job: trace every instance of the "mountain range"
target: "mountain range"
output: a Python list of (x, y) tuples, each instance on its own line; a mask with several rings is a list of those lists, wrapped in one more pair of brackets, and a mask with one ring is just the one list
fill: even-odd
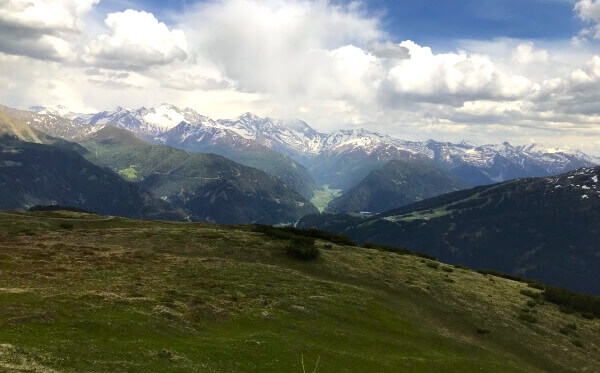
[(107, 214), (148, 219), (191, 220), (225, 223), (257, 223), (268, 224), (293, 223), (305, 215), (317, 212), (316, 208), (297, 192), (276, 178), (256, 169), (241, 165), (218, 155), (192, 153), (162, 145), (149, 144), (128, 131), (116, 127), (100, 125), (93, 127), (78, 144), (46, 135), (0, 110), (0, 133), (3, 156), (0, 171), (2, 196), (0, 200), (0, 209), (24, 209), (39, 204), (54, 204), (80, 207)]
[(343, 214), (314, 215), (306, 217), (298, 223), (298, 227), (323, 229), (346, 235), (359, 242), (371, 242), (391, 245), (424, 252), (451, 263), (464, 265), (479, 269), (489, 268), (538, 280), (551, 284), (593, 294), (600, 294), (600, 279), (597, 274), (600, 258), (597, 244), (600, 240), (600, 167), (582, 169), (551, 177), (518, 179), (498, 184), (473, 188), (444, 195), (369, 217)]
[[(430, 160), (461, 178), (471, 186), (483, 185), (521, 177), (548, 176), (600, 163), (600, 159), (580, 152), (544, 147), (536, 144), (514, 146), (507, 142), (501, 144), (476, 146), (464, 142), (458, 144), (431, 140), (423, 142), (407, 141), (363, 129), (353, 130), (339, 130), (332, 133), (321, 133), (300, 120), (280, 120), (259, 117), (249, 113), (230, 120), (215, 120), (199, 114), (191, 108), (180, 109), (172, 105), (164, 104), (156, 108), (129, 109), (118, 107), (116, 110), (84, 115), (70, 112), (63, 107), (55, 108), (33, 108), (39, 113), (56, 119), (31, 121), (31, 125), (51, 134), (61, 131), (64, 126), (58, 118), (71, 119), (75, 122), (88, 125), (109, 124), (128, 129), (145, 139), (191, 150), (204, 151), (235, 147), (244, 150), (254, 147), (261, 147), (283, 154), (309, 169), (320, 183), (345, 189), (353, 186), (372, 171), (392, 160)], [(334, 184), (341, 173), (360, 173), (349, 182)], [(345, 157), (356, 158), (368, 164), (354, 172), (356, 162), (344, 162)], [(73, 139), (89, 131), (89, 127), (81, 126), (79, 133), (71, 133)], [(333, 158), (343, 159), (332, 163)]]
[[(328, 211), (340, 211), (341, 207), (353, 212), (361, 206), (340, 203), (341, 200), (355, 200), (358, 185), (362, 194), (377, 195), (375, 184), (369, 178), (374, 171), (380, 171), (379, 175), (393, 169), (384, 167), (391, 161), (401, 161), (417, 165), (431, 164), (428, 170), (434, 173), (446, 173), (460, 179), (464, 187), (485, 185), (517, 178), (550, 176), (582, 167), (590, 167), (599, 163), (598, 158), (577, 151), (571, 152), (559, 149), (550, 149), (538, 145), (516, 146), (509, 144), (474, 146), (465, 142), (457, 144), (430, 140), (423, 142), (406, 141), (367, 130), (341, 130), (327, 134), (316, 130), (301, 120), (280, 120), (259, 117), (249, 113), (230, 120), (214, 120), (189, 108), (181, 109), (169, 104), (164, 104), (154, 108), (130, 109), (119, 107), (115, 110), (91, 114), (74, 113), (63, 107), (34, 107), (29, 111), (11, 110), (11, 114), (45, 133), (75, 141), (83, 141), (100, 128), (109, 125), (129, 130), (138, 137), (154, 144), (161, 144), (197, 153), (215, 153), (247, 166), (257, 168), (277, 178), (309, 200), (320, 188), (337, 191), (343, 195), (335, 202), (328, 200), (323, 204), (332, 203)], [(378, 212), (402, 206), (394, 197), (404, 193), (399, 183), (387, 183), (390, 192), (378, 201)], [(430, 196), (436, 194), (418, 193), (409, 202)], [(434, 185), (428, 185), (429, 190), (449, 191)], [(387, 175), (387, 180), (393, 180), (395, 175)]]

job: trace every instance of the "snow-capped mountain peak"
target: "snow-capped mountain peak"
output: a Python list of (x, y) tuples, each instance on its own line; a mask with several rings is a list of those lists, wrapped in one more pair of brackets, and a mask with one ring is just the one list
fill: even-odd
[(159, 106), (159, 107), (147, 110), (146, 114), (142, 116), (143, 120), (147, 123), (154, 125), (162, 131), (167, 131), (173, 128), (183, 121), (185, 121), (185, 117), (181, 110), (172, 105), (167, 104), (163, 104)]
[[(181, 109), (171, 104), (162, 104), (157, 107), (133, 109), (118, 107), (113, 111), (107, 111), (91, 115), (81, 115), (73, 121), (85, 125), (107, 124), (125, 128), (150, 141), (177, 146), (211, 151), (220, 147), (233, 148), (240, 152), (247, 147), (262, 146), (282, 153), (307, 165), (318, 158), (337, 157), (352, 153), (354, 157), (370, 157), (381, 163), (396, 159), (428, 159), (448, 169), (461, 170), (461, 175), (473, 184), (504, 180), (526, 176), (546, 176), (600, 163), (599, 159), (577, 151), (573, 152), (558, 148), (550, 148), (537, 144), (515, 146), (507, 142), (477, 146), (465, 140), (458, 144), (431, 140), (423, 142), (406, 141), (387, 135), (363, 129), (338, 130), (328, 134), (317, 131), (302, 120), (279, 120), (247, 113), (233, 119), (214, 120), (198, 113), (190, 108)], [(66, 107), (57, 106), (50, 108), (36, 107), (34, 111), (41, 113), (54, 113), (46, 116), (72, 116)], [(77, 128), (70, 128), (67, 133), (77, 133)], [(60, 124), (49, 124), (45, 127), (52, 129)], [(58, 134), (62, 131), (51, 130)]]
[(84, 114), (76, 113), (71, 111), (70, 109), (63, 105), (57, 105), (53, 106), (33, 106), (29, 108), (29, 110), (38, 114), (45, 115), (53, 115), (61, 117), (72, 120)]

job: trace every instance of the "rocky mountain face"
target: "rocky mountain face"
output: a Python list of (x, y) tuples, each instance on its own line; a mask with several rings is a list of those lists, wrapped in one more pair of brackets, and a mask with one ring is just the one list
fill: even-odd
[(347, 235), (360, 242), (373, 242), (420, 250), (448, 262), (479, 268), (489, 268), (530, 278), (579, 291), (600, 295), (600, 280), (596, 273), (600, 262), (597, 242), (600, 242), (600, 167), (581, 169), (551, 177), (519, 179), (493, 185), (479, 187), (448, 194), (369, 217), (363, 218), (344, 214), (316, 215), (304, 218), (298, 225), (303, 228), (320, 228)]

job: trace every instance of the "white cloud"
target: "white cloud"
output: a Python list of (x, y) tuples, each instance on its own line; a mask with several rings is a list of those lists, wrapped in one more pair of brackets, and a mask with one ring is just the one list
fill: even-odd
[(424, 101), (439, 101), (441, 96), (452, 96), (453, 101), (462, 97), (497, 98), (518, 98), (528, 93), (534, 88), (532, 84), (527, 78), (501, 71), (488, 57), (464, 52), (454, 53), (434, 54), (430, 48), (420, 46), (411, 41), (403, 41), (400, 46), (407, 48), (411, 58), (401, 61), (389, 71), (389, 77), (393, 84), (396, 91), (402, 93), (420, 95)]
[(70, 45), (75, 37), (82, 31), (83, 25), (82, 18), (100, 0), (0, 0), (0, 32), (3, 36), (0, 40), (0, 51), (11, 54), (28, 56), (43, 59), (65, 59), (72, 56), (72, 51)]
[(582, 20), (589, 21), (595, 23), (594, 29), (595, 31), (595, 38), (600, 38), (600, 1), (596, 0), (581, 0), (575, 4), (575, 10), (578, 15)]
[(178, 29), (171, 30), (163, 23), (158, 21), (153, 14), (146, 12), (129, 9), (123, 12), (109, 14), (105, 20), (106, 26), (111, 30), (111, 34), (102, 34), (88, 44), (84, 60), (91, 64), (112, 68), (142, 70), (155, 65), (162, 65), (170, 63), (176, 60), (183, 60), (187, 58), (187, 42), (184, 32)]
[(243, 91), (271, 93), (280, 97), (287, 97), (320, 92), (319, 96), (332, 94), (337, 89), (330, 76), (335, 57), (329, 53), (333, 50), (351, 44), (364, 44), (380, 39), (384, 34), (378, 26), (378, 20), (364, 15), (356, 4), (348, 6), (334, 5), (326, 1), (298, 0), (223, 0), (202, 3), (193, 10), (186, 13), (180, 21), (189, 39), (198, 63), (215, 65), (229, 78), (237, 82), (237, 87)]
[[(64, 104), (77, 111), (108, 109), (115, 106), (152, 106), (167, 101), (180, 106), (190, 106), (207, 115), (218, 117), (232, 117), (247, 111), (278, 117), (300, 117), (322, 130), (349, 127), (366, 127), (410, 139), (436, 138), (455, 141), (465, 138), (481, 142), (508, 140), (519, 142), (534, 138), (554, 146), (595, 146), (588, 139), (600, 134), (600, 57), (590, 41), (596, 30), (580, 33), (581, 42), (506, 39), (458, 41), (458, 47), (441, 50), (407, 41), (394, 40), (384, 31), (379, 18), (369, 13), (356, 1), (348, 5), (326, 0), (211, 0), (188, 7), (186, 13), (172, 16), (169, 25), (148, 12), (131, 10), (104, 15), (93, 8), (97, 0), (30, 1), (0, 0), (0, 31), (12, 37), (0, 38), (0, 103), (23, 107), (35, 104)], [(596, 23), (598, 1), (582, 0), (576, 8), (579, 17)], [(105, 22), (99, 27), (85, 26), (83, 20), (92, 17)]]
[(543, 49), (535, 49), (533, 41), (519, 44), (515, 50), (512, 55), (512, 60), (517, 63), (522, 64), (540, 63), (544, 63), (548, 62), (549, 58), (549, 52)]

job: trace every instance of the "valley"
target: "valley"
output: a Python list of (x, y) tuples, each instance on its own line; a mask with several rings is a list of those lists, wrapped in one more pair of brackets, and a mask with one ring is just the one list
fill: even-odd
[(307, 216), (299, 222), (298, 227), (323, 229), (346, 235), (359, 242), (370, 242), (397, 246), (426, 253), (451, 263), (464, 265), (478, 269), (490, 268), (538, 280), (550, 284), (592, 294), (600, 294), (600, 284), (595, 268), (599, 265), (596, 244), (600, 238), (600, 187), (599, 181), (600, 167), (581, 169), (553, 177), (520, 179), (498, 184), (459, 191), (430, 199), (369, 217), (341, 214), (330, 214)]

